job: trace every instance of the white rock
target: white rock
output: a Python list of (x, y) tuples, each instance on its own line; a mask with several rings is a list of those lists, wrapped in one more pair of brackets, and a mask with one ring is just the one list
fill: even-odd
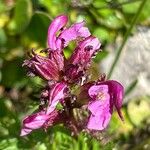
[[(128, 95), (126, 100), (135, 97), (139, 97), (145, 95), (150, 95), (150, 28), (140, 27), (136, 33), (128, 39), (128, 40), (124, 47), (123, 52), (121, 55), (121, 56), (111, 77), (111, 79), (114, 79), (120, 81), (126, 89), (133, 81), (135, 81), (137, 78), (138, 82), (136, 86), (130, 94)], [(110, 68), (112, 63), (115, 56), (115, 52), (113, 50), (100, 65), (101, 71), (107, 74), (108, 74)]]

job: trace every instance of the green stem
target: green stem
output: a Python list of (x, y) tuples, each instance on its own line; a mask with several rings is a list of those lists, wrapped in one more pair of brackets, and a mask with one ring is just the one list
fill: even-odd
[(126, 88), (125, 92), (125, 96), (126, 96), (132, 92), (132, 91), (136, 86), (138, 82), (138, 80), (136, 79), (132, 81), (130, 85)]
[(130, 26), (125, 35), (122, 43), (118, 50), (114, 60), (111, 67), (109, 72), (108, 75), (108, 80), (110, 78), (118, 61), (123, 50), (123, 48), (128, 38), (128, 37), (130, 34), (132, 30), (132, 29), (136, 23), (141, 12), (142, 12), (142, 8), (143, 9), (145, 4), (147, 0), (143, 0), (140, 5), (138, 11), (137, 9), (137, 13), (136, 13)]

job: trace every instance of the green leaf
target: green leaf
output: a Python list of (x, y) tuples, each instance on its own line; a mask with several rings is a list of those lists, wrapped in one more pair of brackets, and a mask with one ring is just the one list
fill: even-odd
[(5, 44), (7, 40), (7, 38), (5, 32), (1, 27), (0, 30), (0, 46)]
[(97, 8), (101, 7), (105, 7), (107, 3), (106, 4), (105, 0), (96, 0), (94, 1), (93, 2), (93, 6)]
[(63, 109), (63, 105), (60, 103), (59, 102), (56, 106), (57, 111), (58, 110), (62, 110)]
[(141, 13), (139, 17), (139, 20), (138, 20), (141, 24), (141, 21), (145, 21), (144, 22), (148, 21), (149, 22), (150, 11), (149, 7), (150, 9), (150, 2), (147, 0), (147, 1), (144, 7), (142, 12)]
[(31, 21), (25, 33), (24, 32), (25, 39), (27, 39), (31, 42), (38, 42), (38, 44), (42, 47), (46, 47), (47, 39), (47, 33), (49, 25), (51, 22), (50, 18), (49, 17), (49, 16), (44, 13), (40, 12), (36, 12), (32, 17)]
[(119, 17), (114, 14), (107, 16), (107, 18), (105, 20), (106, 25), (111, 28), (116, 29), (121, 28), (123, 25), (123, 20), (119, 18)]
[(6, 10), (6, 6), (4, 2), (5, 1), (0, 0), (0, 13), (4, 12)]
[(11, 35), (12, 34), (19, 34), (23, 32), (28, 25), (30, 21), (32, 14), (32, 4), (30, 0), (17, 0), (14, 12), (14, 14), (13, 18), (8, 25), (8, 29)]
[(7, 86), (5, 87), (10, 87), (15, 85), (23, 79), (24, 79), (26, 74), (24, 69), (22, 68), (22, 64), (23, 60), (19, 58), (11, 61), (8, 61), (4, 62), (3, 66), (1, 70), (2, 76), (2, 82), (1, 80), (2, 85)]
[(102, 44), (105, 40), (106, 41), (110, 39), (110, 35), (109, 31), (105, 28), (99, 27), (101, 28), (96, 28), (94, 31), (93, 35), (97, 37), (101, 40)]
[[(134, 3), (130, 3), (126, 5), (123, 5), (122, 8), (123, 12), (126, 13), (131, 14), (135, 14), (139, 6), (139, 4), (142, 2), (138, 2)], [(133, 8), (134, 8), (134, 9), (133, 10)]]
[[(107, 17), (110, 15), (113, 15), (113, 11), (110, 9), (99, 9), (98, 12), (101, 16), (106, 18)], [(100, 6), (101, 6), (101, 5), (100, 4)]]
[(127, 88), (125, 92), (125, 96), (132, 92), (132, 91), (136, 86), (138, 82), (138, 80), (137, 79), (133, 81)]
[(94, 61), (98, 63), (100, 61), (106, 57), (107, 57), (107, 56), (109, 52), (105, 51), (101, 51), (103, 52), (99, 52), (94, 59)]
[(15, 138), (11, 138), (9, 139), (5, 139), (0, 142), (0, 149), (3, 150), (1, 149), (6, 150), (19, 150), (17, 147), (17, 139)]

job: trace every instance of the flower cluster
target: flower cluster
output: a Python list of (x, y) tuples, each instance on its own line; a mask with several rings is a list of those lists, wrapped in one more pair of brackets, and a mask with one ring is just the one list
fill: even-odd
[[(33, 76), (38, 76), (47, 81), (44, 89), (41, 93), (40, 104), (39, 110), (35, 113), (24, 118), (21, 131), (21, 136), (27, 135), (32, 131), (36, 129), (42, 128), (47, 129), (47, 128), (57, 124), (62, 123), (67, 127), (73, 131), (71, 132), (77, 133), (82, 130), (85, 129), (89, 131), (97, 130), (101, 130), (105, 129), (108, 125), (111, 118), (113, 112), (113, 108), (117, 108), (116, 109), (120, 118), (123, 119), (121, 112), (121, 109), (124, 91), (122, 85), (116, 81), (112, 80), (106, 80), (105, 76), (101, 76), (97, 81), (88, 81), (87, 71), (90, 66), (92, 57), (95, 56), (98, 51), (100, 51), (100, 42), (97, 37), (92, 36), (87, 27), (85, 27), (85, 22), (76, 23), (68, 28), (66, 26), (68, 19), (66, 15), (60, 15), (53, 20), (49, 27), (48, 32), (48, 48), (43, 51), (48, 54), (45, 56), (41, 56), (33, 51), (33, 55), (29, 60), (25, 60), (23, 66), (27, 66), (26, 67), (28, 71), (28, 75)], [(73, 52), (69, 59), (65, 58), (63, 50), (67, 47), (70, 41), (76, 41), (76, 47)], [(87, 112), (87, 114), (82, 121), (78, 121), (76, 116), (74, 112), (75, 109), (83, 110)], [(58, 105), (61, 105), (61, 109), (58, 109)]]

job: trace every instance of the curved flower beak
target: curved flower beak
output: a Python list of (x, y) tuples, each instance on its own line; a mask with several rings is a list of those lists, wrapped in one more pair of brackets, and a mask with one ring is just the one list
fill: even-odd
[(86, 40), (81, 41), (74, 51), (69, 60), (66, 66), (66, 71), (65, 69), (66, 76), (68, 80), (72, 80), (71, 82), (73, 83), (79, 81), (85, 74), (85, 72), (89, 66), (91, 61), (92, 57), (98, 51), (100, 47), (100, 43), (98, 39), (99, 38), (97, 38), (90, 36), (85, 39)]
[(57, 37), (57, 35), (56, 34), (66, 25), (68, 21), (68, 17), (64, 15), (61, 15), (57, 17), (53, 20), (48, 29), (48, 44), (49, 48), (51, 48), (53, 50), (60, 49), (61, 47), (61, 43), (56, 43)]
[(92, 58), (92, 56), (94, 56), (96, 52), (100, 49), (100, 45), (101, 45), (99, 40), (98, 39), (98, 38), (91, 36), (90, 36), (85, 39), (86, 40), (81, 41), (74, 51), (69, 60), (70, 64), (74, 64), (75, 65), (77, 64), (82, 65), (83, 68), (87, 68), (86, 67), (90, 62)]
[(124, 94), (124, 89), (122, 85), (118, 82), (113, 80), (108, 80), (103, 82), (100, 84), (105, 84), (109, 86), (109, 92), (111, 96), (112, 100), (112, 102), (114, 105), (116, 109), (121, 120), (125, 120), (123, 118), (122, 112), (121, 114), (121, 110)]

